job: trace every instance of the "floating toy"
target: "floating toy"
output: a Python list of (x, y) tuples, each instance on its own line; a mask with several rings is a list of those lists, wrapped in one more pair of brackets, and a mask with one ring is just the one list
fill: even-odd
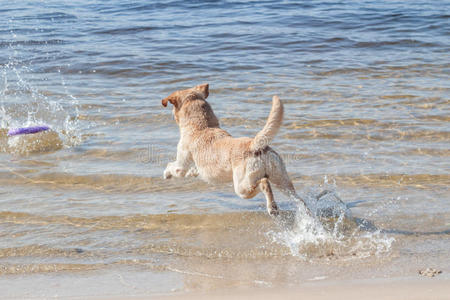
[(26, 134), (32, 134), (37, 133), (43, 131), (49, 130), (51, 128), (45, 125), (41, 125), (43, 126), (33, 126), (20, 128), (10, 129), (8, 132), (8, 136), (12, 136)]

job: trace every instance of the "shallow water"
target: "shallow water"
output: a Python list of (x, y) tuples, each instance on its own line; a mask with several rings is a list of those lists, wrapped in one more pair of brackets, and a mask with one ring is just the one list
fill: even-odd
[[(268, 1), (174, 1), (100, 2), (83, 0), (72, 4), (56, 1), (2, 3), (0, 17), (0, 284), (62, 274), (69, 281), (80, 275), (113, 281), (121, 279), (114, 274), (129, 274), (133, 278), (150, 278), (153, 287), (138, 294), (235, 286), (294, 284), (315, 276), (336, 277), (349, 268), (363, 278), (377, 266), (394, 261), (390, 275), (405, 275), (404, 262), (413, 257), (415, 261), (442, 263), (450, 253), (449, 145), (449, 3), (363, 1), (356, 3)], [(164, 166), (175, 157), (179, 131), (168, 109), (162, 108), (160, 100), (172, 91), (205, 82), (210, 82), (210, 102), (223, 127), (234, 136), (253, 136), (264, 126), (275, 93), (285, 102), (285, 123), (272, 145), (283, 157), (299, 194), (313, 205), (315, 197), (328, 188), (347, 205), (353, 217), (324, 219), (326, 233), (310, 230), (294, 202), (275, 194), (283, 213), (277, 221), (267, 216), (262, 195), (250, 200), (238, 199), (230, 185), (208, 185), (196, 179), (163, 181)], [(7, 137), (8, 128), (47, 124), (53, 131), (20, 137)], [(137, 291), (122, 283), (124, 291)], [(80, 295), (73, 290), (65, 295)]]

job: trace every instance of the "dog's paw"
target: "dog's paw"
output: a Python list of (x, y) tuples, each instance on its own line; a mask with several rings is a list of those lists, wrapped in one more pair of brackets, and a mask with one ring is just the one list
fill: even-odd
[(272, 205), (267, 207), (268, 212), (270, 216), (278, 216), (279, 214), (278, 205), (277, 207), (276, 203), (272, 203)]
[(184, 177), (185, 177), (187, 171), (181, 168), (177, 168), (176, 166), (172, 165), (169, 164), (167, 168), (165, 169), (163, 177), (165, 179), (169, 179), (173, 177), (179, 177), (177, 178)]
[(172, 178), (172, 174), (171, 174), (170, 170), (166, 169), (164, 172), (163, 177), (164, 179), (168, 179)]

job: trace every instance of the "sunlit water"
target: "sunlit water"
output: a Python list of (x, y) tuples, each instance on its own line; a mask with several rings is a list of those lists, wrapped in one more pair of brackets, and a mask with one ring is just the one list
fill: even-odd
[[(0, 7), (0, 276), (47, 274), (75, 274), (80, 271), (114, 274), (124, 267), (146, 274), (167, 274), (167, 284), (151, 291), (164, 292), (176, 289), (209, 289), (218, 283), (198, 284), (192, 277), (221, 281), (233, 279), (233, 263), (245, 264), (249, 271), (240, 277), (240, 282), (265, 285), (295, 283), (306, 267), (312, 275), (315, 264), (332, 261), (362, 263), (420, 254), (439, 258), (448, 256), (450, 223), (449, 176), (449, 3), (403, 2), (362, 1), (355, 3), (276, 1), (164, 2), (76, 1), (72, 3), (58, 1), (26, 2), (9, 1)], [(162, 108), (160, 100), (172, 91), (205, 82), (210, 82), (210, 102), (222, 126), (234, 136), (253, 136), (264, 126), (275, 93), (285, 102), (285, 123), (272, 145), (283, 157), (298, 192), (320, 216), (310, 220), (296, 203), (276, 193), (282, 212), (276, 220), (267, 216), (262, 195), (250, 200), (238, 199), (230, 185), (208, 185), (196, 179), (163, 181), (162, 174), (166, 164), (175, 158), (179, 132), (169, 109)], [(53, 130), (33, 135), (8, 137), (7, 129), (46, 124)], [(278, 278), (286, 266), (298, 277)], [(170, 274), (187, 276), (181, 285)], [(435, 243), (434, 249), (423, 245)], [(256, 264), (263, 270), (252, 270)]]

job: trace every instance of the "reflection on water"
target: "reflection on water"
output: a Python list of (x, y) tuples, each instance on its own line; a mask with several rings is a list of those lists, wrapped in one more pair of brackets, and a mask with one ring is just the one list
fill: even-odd
[[(160, 281), (169, 280), (163, 291), (254, 285), (291, 284), (326, 274), (337, 277), (356, 272), (346, 265), (379, 264), (388, 261), (399, 268), (407, 259), (428, 261), (448, 256), (450, 203), (448, 195), (450, 154), (447, 21), (444, 8), (426, 3), (367, 2), (363, 5), (351, 3), (252, 1), (218, 2), (149, 1), (92, 3), (86, 0), (70, 4), (47, 0), (36, 5), (19, 2), (2, 3), (0, 27), (0, 225), (0, 275), (33, 274), (74, 274), (94, 270), (110, 277), (118, 270), (149, 274)], [(285, 123), (272, 145), (284, 159), (296, 189), (321, 218), (308, 220), (293, 202), (276, 193), (275, 197), (283, 212), (277, 220), (266, 215), (262, 195), (250, 200), (238, 199), (229, 185), (208, 185), (195, 179), (163, 181), (162, 170), (175, 157), (179, 133), (170, 111), (161, 107), (160, 100), (172, 91), (204, 82), (211, 83), (209, 100), (223, 127), (234, 136), (254, 136), (264, 125), (275, 93), (285, 102)], [(8, 128), (47, 124), (53, 130), (32, 135), (7, 137)]]

